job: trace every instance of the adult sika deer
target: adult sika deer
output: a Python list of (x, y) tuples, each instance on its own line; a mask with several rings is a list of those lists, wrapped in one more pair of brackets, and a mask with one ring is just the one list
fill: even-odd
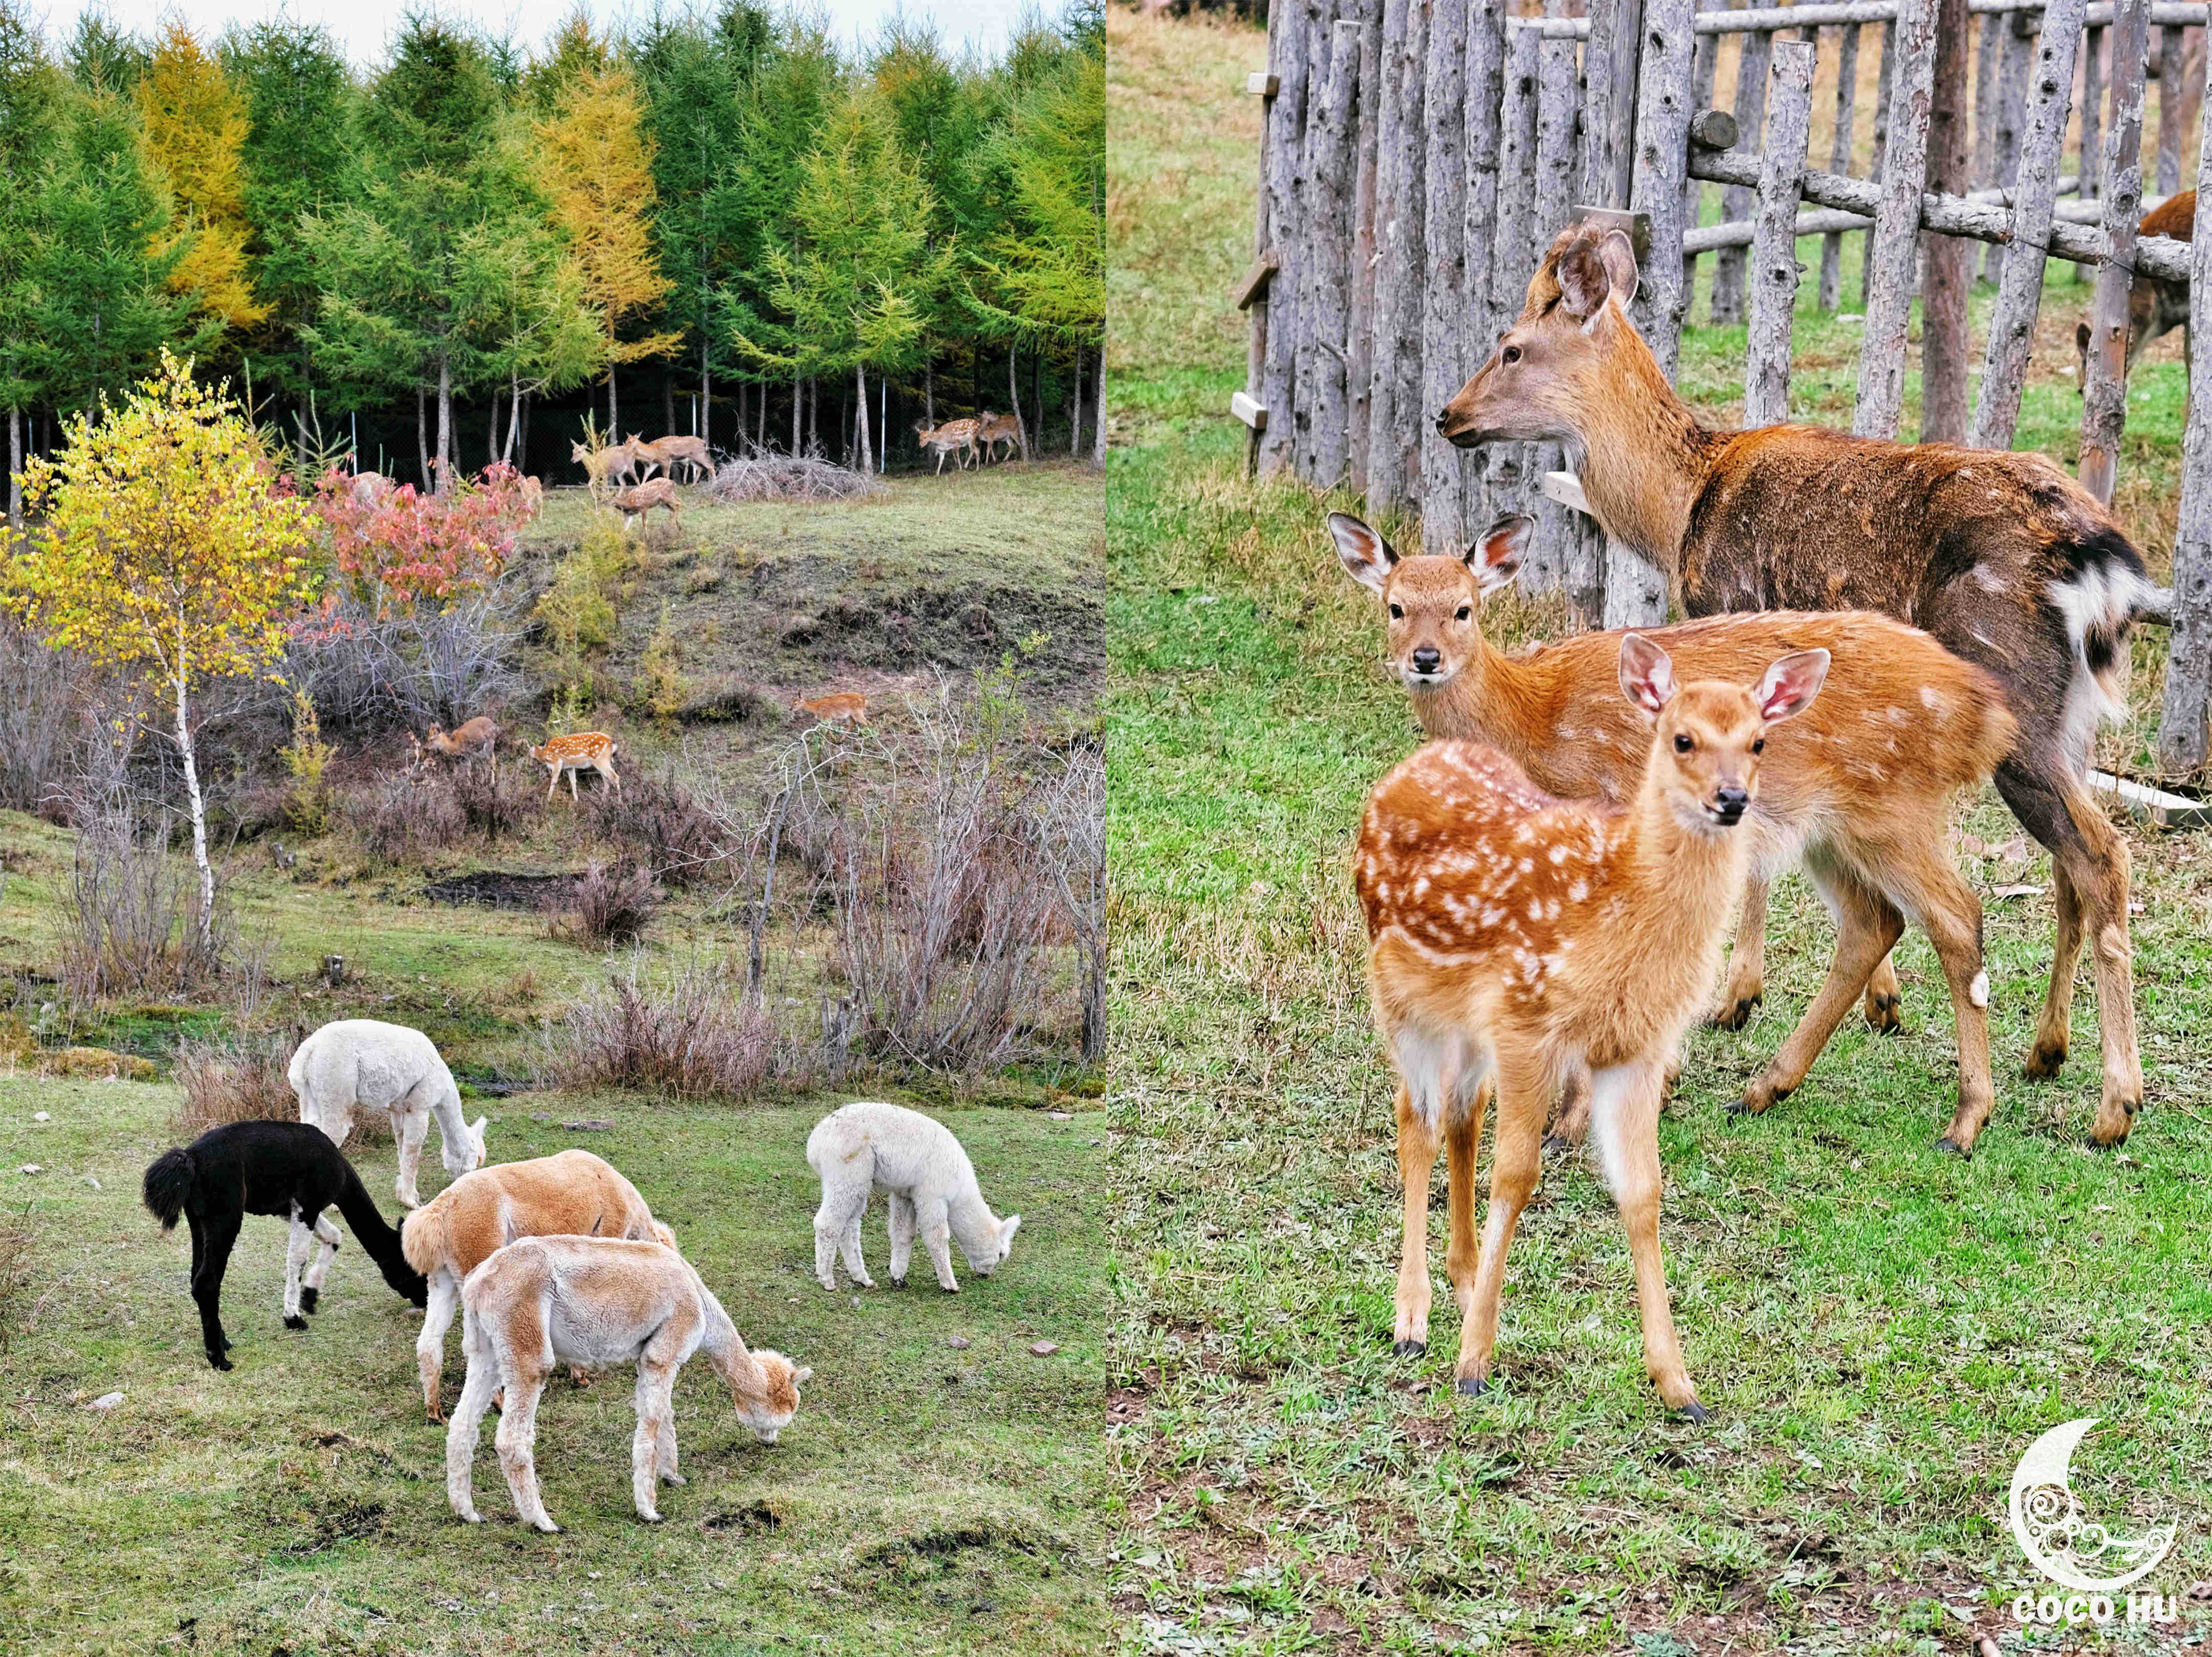
[[(1886, 959), (1910, 914), (1933, 941), (1951, 992), (1959, 1045), (1959, 1103), (1940, 1144), (1969, 1153), (1992, 1108), (1980, 901), (1952, 864), (1947, 841), (1950, 798), (1984, 781), (2014, 740), (2015, 726), (1995, 680), (1915, 628), (1872, 613), (1763, 613), (1713, 617), (1650, 633), (1686, 677), (1742, 680), (1785, 652), (1826, 649), (1833, 669), (1818, 703), (1772, 736), (1744, 833), (1751, 838), (1744, 918), (1715, 1018), (1739, 1028), (1760, 998), (1766, 887), (1801, 858), (1838, 927), (1836, 950), (1824, 986), (1766, 1070), (1747, 1083), (1736, 1109), (1760, 1112), (1797, 1089), (1864, 986), (1869, 1022), (1893, 1026), (1898, 988)], [(1533, 520), (1514, 514), (1499, 519), (1463, 556), (1401, 555), (1359, 519), (1337, 513), (1328, 522), (1346, 572), (1378, 595), (1387, 612), (1390, 656), (1426, 733), (1492, 744), (1553, 795), (1626, 804), (1639, 786), (1649, 736), (1639, 713), (1616, 692), (1620, 633), (1586, 633), (1512, 657), (1489, 646), (1480, 623), (1485, 597), (1515, 579)], [(1585, 1093), (1572, 1086), (1561, 1132), (1578, 1142)]]
[(2154, 602), (2141, 557), (2104, 508), (2042, 456), (1874, 440), (1795, 424), (1735, 433), (1708, 430), (1674, 393), (1626, 312), (1639, 274), (1626, 234), (1572, 226), (1554, 242), (1530, 283), (1522, 313), (1485, 364), (1437, 416), (1438, 430), (1461, 447), (1506, 440), (1560, 440), (1581, 453), (1580, 481), (1592, 512), (1608, 534), (1668, 572), (1688, 614), (1770, 609), (1878, 610), (1911, 622), (1998, 679), (2018, 725), (2016, 740), (1995, 772), (1997, 788), (2023, 825), (2051, 853), (2057, 923), (2052, 974), (2026, 1072), (2054, 1075), (2067, 1058), (2073, 978), (2085, 935), (2094, 951), (2103, 1053), (2102, 1099), (2089, 1137), (2105, 1146), (2123, 1141), (2143, 1096), (2132, 1002), (2128, 850), (2085, 786), (2095, 726), (2120, 710), (2130, 627)]
[[(1449, 1273), (1463, 1317), (1455, 1378), (1461, 1392), (1480, 1393), (1489, 1380), (1507, 1247), (1536, 1180), (1548, 1103), (1573, 1071), (1592, 1071), (1592, 1132), (1632, 1251), (1646, 1367), (1668, 1406), (1704, 1418), (1676, 1338), (1659, 1249), (1656, 1124), (1668, 1059), (1710, 991), (1725, 925), (1745, 872), (1747, 843), (1741, 827), (1755, 796), (1767, 731), (1814, 701), (1829, 666), (1826, 651), (1796, 652), (1769, 665), (1754, 689), (1711, 680), (1677, 687), (1668, 655), (1644, 637), (1628, 633), (1620, 641), (1620, 688), (1656, 725), (1643, 780), (1628, 809), (1552, 798), (1497, 750), (1462, 741), (1426, 745), (1390, 773), (1371, 793), (1359, 830), (1354, 873), (1370, 939), (1369, 976), (1374, 1013), (1397, 1071), (1398, 1156), (1404, 1184), (1404, 1242), (1395, 1299), (1396, 1350), (1425, 1350), (1431, 1290), (1426, 1255), (1427, 1187), (1440, 1136), (1449, 1136)], [(1481, 1105), (1494, 1071), (1498, 1107), (1489, 1211), (1479, 1250), (1472, 1227), (1472, 1188)]]

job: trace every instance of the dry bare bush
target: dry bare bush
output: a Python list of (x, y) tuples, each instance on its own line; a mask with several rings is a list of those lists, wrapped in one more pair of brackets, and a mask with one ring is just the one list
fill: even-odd
[(334, 596), (326, 610), (295, 629), (284, 665), (287, 681), (307, 692), (326, 728), (360, 731), (405, 728), (419, 731), (434, 721), (452, 727), (512, 695), (521, 684), (514, 665), (521, 630), (510, 617), (507, 582), (496, 583), (444, 602), (381, 608), (354, 595)]
[(741, 457), (720, 458), (716, 476), (701, 487), (700, 492), (710, 499), (725, 503), (774, 501), (822, 501), (862, 499), (882, 492), (884, 486), (870, 474), (813, 457), (797, 457), (757, 450)]
[(547, 1067), (553, 1080), (565, 1088), (632, 1088), (681, 1098), (745, 1097), (769, 1077), (775, 1047), (771, 1021), (760, 998), (742, 995), (725, 975), (696, 962), (682, 967), (667, 981), (649, 981), (634, 960), (626, 973), (571, 1005), (562, 1020), (547, 1029)]
[(421, 863), (427, 855), (448, 849), (460, 840), (468, 824), (452, 786), (397, 774), (386, 774), (341, 798), (341, 812), (353, 825), (366, 850), (377, 860), (394, 866)]
[(497, 767), (471, 762), (454, 768), (450, 779), (450, 790), (468, 830), (482, 835), (489, 844), (519, 836), (544, 812), (544, 792), (534, 786), (533, 774), (520, 766)]
[(72, 781), (81, 771), (90, 725), (96, 719), (94, 677), (76, 653), (53, 648), (9, 616), (0, 612), (0, 808), (43, 814), (58, 822), (64, 818)]
[(32, 1204), (27, 1204), (20, 1210), (0, 1215), (0, 1355), (4, 1355), (15, 1337), (26, 1331), (31, 1309), (28, 1302), (33, 1274), (33, 1253), (36, 1240), (36, 1224)]
[(575, 883), (571, 895), (558, 905), (571, 920), (570, 936), (581, 941), (608, 945), (627, 944), (641, 937), (653, 919), (657, 896), (652, 873), (626, 858), (610, 865), (592, 864)]
[(60, 975), (70, 993), (82, 999), (128, 993), (169, 994), (195, 990), (220, 978), (232, 934), (222, 887), (218, 885), (210, 949), (202, 947), (198, 920), (198, 890), (193, 871), (168, 851), (172, 823), (167, 812), (144, 813), (128, 788), (117, 786), (82, 794), (70, 810), (78, 829), (70, 877), (59, 899)]
[(584, 809), (593, 831), (604, 840), (623, 847), (655, 879), (665, 885), (684, 888), (710, 884), (730, 850), (714, 816), (672, 768), (658, 777), (641, 770), (633, 774), (619, 790), (594, 790)]
[(1108, 965), (1106, 939), (1105, 778), (1103, 756), (1095, 743), (1083, 742), (1070, 749), (1060, 774), (1048, 780), (1042, 791), (1036, 822), (1037, 854), (1058, 889), (1060, 913), (1077, 953), (1082, 1022), (1082, 1059), (1089, 1065), (1103, 1058), (1106, 1033)]
[(246, 1038), (234, 1042), (216, 1042), (186, 1037), (179, 1042), (174, 1059), (174, 1078), (183, 1095), (173, 1121), (177, 1132), (193, 1138), (216, 1126), (253, 1120), (298, 1120), (298, 1102), (286, 1075), (297, 1039), (286, 1035)]

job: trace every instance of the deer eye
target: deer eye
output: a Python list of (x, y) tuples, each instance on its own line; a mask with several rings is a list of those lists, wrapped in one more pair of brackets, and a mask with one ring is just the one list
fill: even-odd
[(1403, 620), (1405, 614), (1402, 605), (1394, 603), (1389, 605), (1389, 613), (1391, 619), (1395, 620)]
[(1504, 363), (1509, 365), (1516, 363), (1522, 359), (1522, 352), (1520, 347), (1514, 345), (1507, 345), (1502, 351), (1501, 359)]
[(1678, 733), (1674, 739), (1674, 748), (1679, 753), (1687, 753), (1692, 751), (1695, 745), (1693, 740), (1689, 735)]
[(1471, 618), (1472, 611), (1471, 606), (1462, 604), (1455, 612), (1455, 620), (1462, 622), (1467, 622)]
[(1754, 756), (1762, 754), (1765, 744), (1763, 737), (1755, 740), (1751, 745), (1751, 751)]

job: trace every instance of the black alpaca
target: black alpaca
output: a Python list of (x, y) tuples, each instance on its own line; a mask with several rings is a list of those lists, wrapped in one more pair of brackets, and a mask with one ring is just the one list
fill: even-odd
[[(167, 1231), (181, 1215), (189, 1222), (192, 1241), (191, 1290), (200, 1313), (207, 1355), (216, 1369), (232, 1369), (219, 1314), (220, 1292), (228, 1259), (246, 1212), (285, 1217), (290, 1223), (284, 1303), (286, 1326), (305, 1330), (304, 1312), (313, 1312), (341, 1235), (322, 1213), (334, 1204), (392, 1288), (419, 1308), (427, 1304), (427, 1281), (404, 1263), (398, 1232), (387, 1224), (349, 1162), (321, 1129), (294, 1122), (252, 1120), (214, 1128), (184, 1149), (170, 1149), (149, 1165), (143, 1180), (143, 1200)], [(317, 1241), (323, 1249), (301, 1288), (302, 1266)]]

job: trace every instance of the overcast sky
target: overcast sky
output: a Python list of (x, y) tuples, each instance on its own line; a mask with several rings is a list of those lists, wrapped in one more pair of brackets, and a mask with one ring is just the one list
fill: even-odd
[[(71, 32), (82, 10), (102, 10), (128, 31), (150, 35), (171, 13), (181, 15), (204, 39), (211, 39), (229, 21), (247, 22), (282, 15), (322, 25), (356, 65), (377, 60), (406, 10), (434, 9), (443, 17), (473, 20), (498, 33), (511, 32), (528, 44), (540, 43), (571, 10), (575, 0), (444, 0), (432, 7), (416, 0), (47, 0), (49, 34), (59, 39)], [(937, 21), (940, 37), (953, 52), (970, 39), (992, 56), (1000, 52), (1030, 0), (815, 0), (846, 45), (871, 35), (881, 20), (896, 14)], [(589, 10), (602, 24), (650, 9), (651, 0), (585, 0)]]

